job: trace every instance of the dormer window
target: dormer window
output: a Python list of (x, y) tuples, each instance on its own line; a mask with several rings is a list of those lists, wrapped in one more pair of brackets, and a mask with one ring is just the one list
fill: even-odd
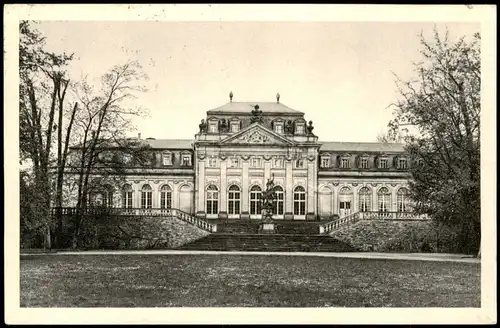
[(182, 166), (191, 166), (191, 155), (189, 154), (183, 154), (182, 157)]
[(295, 129), (296, 134), (304, 134), (305, 128), (305, 127), (304, 123), (297, 123)]
[(408, 165), (407, 164), (407, 159), (405, 158), (398, 158), (397, 161), (397, 168), (401, 170), (406, 170)]
[(172, 153), (166, 152), (165, 151), (162, 155), (162, 161), (164, 166), (168, 166), (172, 165)]
[(363, 156), (359, 158), (359, 168), (362, 169), (368, 169), (369, 167), (368, 160), (368, 156)]
[(388, 169), (389, 167), (389, 159), (386, 157), (383, 157), (379, 158), (378, 168), (383, 169)]
[(208, 132), (211, 133), (217, 133), (218, 131), (218, 129), (217, 122), (209, 122), (208, 128)]
[(339, 161), (339, 167), (343, 169), (347, 169), (350, 168), (350, 158), (346, 155), (343, 156), (342, 155)]
[(240, 130), (240, 126), (239, 122), (231, 122), (230, 128), (231, 126), (230, 131), (233, 133), (238, 132)]
[(321, 159), (321, 166), (322, 168), (326, 168), (330, 167), (330, 157), (328, 156), (322, 156)]

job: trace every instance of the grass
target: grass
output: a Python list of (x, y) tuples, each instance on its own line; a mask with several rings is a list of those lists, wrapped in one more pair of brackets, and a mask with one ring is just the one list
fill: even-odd
[(480, 307), (480, 265), (472, 263), (359, 259), (318, 257), (246, 255), (60, 255), (21, 256), (21, 307), (28, 307)]

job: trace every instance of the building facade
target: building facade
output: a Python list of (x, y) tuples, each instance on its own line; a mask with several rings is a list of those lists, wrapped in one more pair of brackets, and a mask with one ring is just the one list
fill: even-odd
[(254, 103), (250, 102), (233, 102), (231, 93), (229, 102), (220, 107), (207, 111), (193, 140), (157, 140), (149, 137), (143, 140), (149, 145), (153, 160), (145, 167), (130, 167), (125, 174), (125, 181), (118, 190), (114, 189), (101, 195), (99, 202), (109, 206), (127, 208), (175, 208), (204, 219), (261, 219), (261, 192), (265, 190), (268, 179), (273, 179), (276, 186), (277, 197), (273, 218), (287, 220), (326, 220), (351, 214), (355, 212), (406, 212), (410, 210), (408, 199), (409, 162), (401, 144), (383, 143), (321, 142), (313, 132), (314, 127), (311, 121), (307, 122), (303, 112), (292, 109), (279, 102), (279, 93), (275, 102)]

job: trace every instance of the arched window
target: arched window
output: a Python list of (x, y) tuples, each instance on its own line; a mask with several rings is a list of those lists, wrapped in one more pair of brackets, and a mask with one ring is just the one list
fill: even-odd
[(273, 211), (273, 215), (283, 215), (284, 213), (284, 192), (282, 187), (280, 186), (276, 186), (275, 188), (276, 196), (277, 196), (275, 201), (274, 202)]
[(402, 187), (398, 190), (397, 195), (397, 206), (398, 212), (406, 212), (410, 210), (409, 201), (409, 192), (407, 188)]
[(359, 209), (362, 213), (363, 212), (371, 211), (371, 192), (369, 188), (367, 187), (362, 187), (359, 191)]
[(109, 185), (105, 185), (103, 189), (102, 196), (102, 205), (105, 207), (113, 207), (113, 188)]
[(133, 190), (130, 184), (125, 184), (122, 188), (122, 207), (125, 208), (132, 208), (133, 206)]
[(250, 190), (250, 213), (251, 215), (260, 214), (261, 212), (261, 189), (259, 186), (255, 185)]
[(151, 186), (146, 184), (146, 185), (143, 186), (141, 190), (141, 208), (152, 208), (152, 190)]
[(391, 198), (391, 194), (387, 187), (383, 187), (379, 189), (378, 194), (378, 203), (379, 211), (382, 212), (388, 212), (390, 207)]
[(163, 185), (160, 190), (160, 208), (164, 209), (168, 209), (172, 207), (172, 192), (171, 188), (167, 185)]
[(305, 215), (306, 196), (304, 187), (300, 186), (297, 186), (294, 191), (294, 215)]
[(240, 188), (235, 185), (231, 185), (228, 191), (228, 214), (231, 215), (236, 215), (240, 214), (240, 203), (241, 197)]
[(218, 214), (218, 199), (219, 197), (218, 192), (218, 188), (214, 185), (210, 185), (207, 189), (207, 196), (206, 200), (207, 214), (212, 215), (214, 215)]

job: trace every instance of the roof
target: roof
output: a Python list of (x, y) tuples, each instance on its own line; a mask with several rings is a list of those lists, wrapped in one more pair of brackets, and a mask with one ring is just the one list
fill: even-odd
[(378, 152), (404, 152), (404, 144), (400, 143), (390, 143), (368, 142), (320, 142), (322, 145), (319, 151), (355, 151)]
[(145, 141), (154, 149), (192, 149), (194, 140), (190, 139), (147, 139), (143, 140)]
[(292, 109), (281, 103), (273, 102), (229, 102), (222, 106), (208, 111), (207, 114), (230, 113), (249, 113), (253, 110), (255, 105), (259, 105), (259, 109), (262, 110), (263, 114), (269, 113), (278, 114), (304, 114), (298, 110)]

